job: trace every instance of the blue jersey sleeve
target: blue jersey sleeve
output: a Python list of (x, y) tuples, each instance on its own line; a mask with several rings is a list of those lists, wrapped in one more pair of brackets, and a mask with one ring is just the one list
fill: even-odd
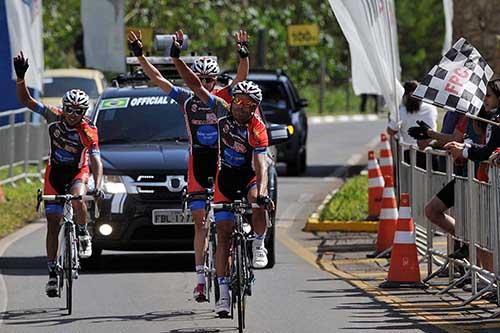
[(178, 103), (182, 105), (187, 99), (191, 98), (194, 94), (190, 91), (186, 89), (180, 87), (174, 86), (169, 94), (169, 96), (173, 99)]

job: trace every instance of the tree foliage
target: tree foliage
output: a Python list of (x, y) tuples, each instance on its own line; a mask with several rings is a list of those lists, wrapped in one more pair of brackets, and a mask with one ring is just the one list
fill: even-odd
[[(304, 1), (292, 0), (250, 0), (236, 1), (224, 0), (202, 1), (198, 0), (188, 1), (126, 0), (126, 25), (138, 27), (152, 27), (155, 33), (171, 33), (178, 29), (182, 29), (190, 35), (191, 42), (190, 49), (200, 54), (210, 53), (218, 56), (223, 68), (235, 68), (238, 62), (233, 35), (238, 29), (245, 29), (250, 33), (252, 67), (256, 67), (257, 51), (257, 37), (260, 30), (264, 29), (266, 45), (265, 68), (283, 68), (292, 76), (299, 86), (318, 83), (321, 57), (327, 57), (327, 81), (334, 84), (346, 83), (350, 76), (350, 61), (348, 45), (327, 1), (321, 0), (308, 0)], [(441, 1), (429, 0), (414, 1), (408, 0), (396, 0), (396, 5), (401, 63), (403, 71), (403, 79), (420, 78), (440, 58), (444, 27)], [(78, 0), (44, 0), (44, 34), (46, 67), (52, 68), (59, 67), (77, 66), (74, 49), (75, 42), (82, 32), (80, 17), (80, 5)], [(317, 46), (291, 47), (287, 44), (287, 25), (304, 23), (317, 23), (321, 28), (321, 43)]]

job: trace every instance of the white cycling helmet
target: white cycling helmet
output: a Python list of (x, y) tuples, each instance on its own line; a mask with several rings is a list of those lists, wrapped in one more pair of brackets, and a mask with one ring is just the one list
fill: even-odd
[(195, 60), (192, 66), (192, 69), (195, 74), (199, 76), (216, 76), (219, 74), (220, 70), (217, 62), (215, 59), (208, 57), (202, 57)]
[(253, 99), (253, 100), (259, 104), (261, 103), (262, 99), (262, 91), (259, 86), (255, 83), (251, 81), (241, 81), (235, 85), (232, 91), (233, 96), (234, 95), (239, 94), (244, 94), (248, 96)]
[(89, 108), (89, 96), (83, 91), (79, 89), (73, 89), (66, 92), (62, 99), (63, 108), (64, 107), (76, 108), (86, 110)]

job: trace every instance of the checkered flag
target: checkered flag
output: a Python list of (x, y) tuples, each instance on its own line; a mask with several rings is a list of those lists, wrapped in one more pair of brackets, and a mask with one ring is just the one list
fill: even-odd
[(471, 113), (475, 115), (478, 113), (483, 103), (483, 99), (486, 93), (487, 83), (493, 74), (492, 70), (478, 51), (468, 42), (464, 38), (460, 38), (453, 46), (443, 57), (438, 65), (434, 66), (419, 85), (413, 94), (414, 97), (421, 99), (425, 102), (453, 111)]

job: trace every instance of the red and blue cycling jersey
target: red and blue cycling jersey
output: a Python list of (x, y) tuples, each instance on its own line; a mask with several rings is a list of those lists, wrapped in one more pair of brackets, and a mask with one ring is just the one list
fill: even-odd
[(80, 123), (73, 127), (70, 126), (64, 122), (61, 109), (54, 106), (38, 103), (34, 111), (39, 114), (47, 120), (50, 140), (49, 163), (50, 166), (63, 166), (68, 168), (81, 169), (88, 167), (88, 156), (94, 154), (99, 155), (98, 134), (97, 128), (84, 118)]

